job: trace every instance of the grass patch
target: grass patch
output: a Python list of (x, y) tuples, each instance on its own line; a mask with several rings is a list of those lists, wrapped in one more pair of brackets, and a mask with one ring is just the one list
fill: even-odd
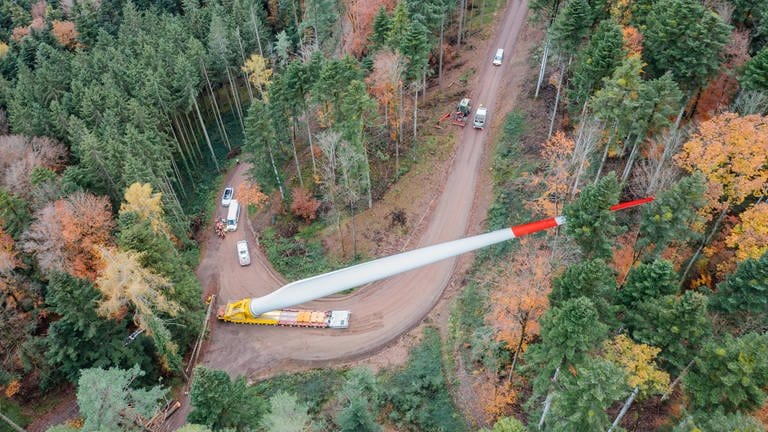
[(319, 414), (325, 403), (335, 397), (344, 381), (347, 370), (323, 369), (315, 369), (308, 372), (278, 375), (269, 379), (256, 383), (252, 387), (257, 393), (266, 399), (281, 391), (296, 395), (299, 402), (307, 404), (310, 413), (315, 416)]
[(339, 266), (328, 259), (324, 248), (317, 236), (318, 231), (322, 228), (320, 224), (314, 224), (302, 229), (293, 237), (281, 237), (273, 226), (268, 227), (263, 230), (261, 240), (267, 257), (276, 270), (290, 280), (296, 280), (323, 273), (333, 270)]

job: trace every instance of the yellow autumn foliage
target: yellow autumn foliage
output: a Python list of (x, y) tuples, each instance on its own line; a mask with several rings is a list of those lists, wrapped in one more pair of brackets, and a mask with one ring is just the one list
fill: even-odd
[(627, 373), (627, 384), (632, 388), (639, 387), (641, 398), (654, 394), (662, 394), (668, 389), (670, 380), (669, 374), (657, 368), (654, 360), (660, 351), (660, 348), (634, 342), (623, 333), (610, 340), (605, 341), (603, 345), (604, 358), (623, 367)]
[(710, 216), (712, 210), (720, 211), (741, 203), (747, 198), (760, 196), (768, 192), (768, 118), (760, 115), (740, 116), (734, 113), (724, 113), (700, 124), (698, 131), (684, 144), (680, 153), (674, 157), (679, 166), (690, 172), (701, 171), (708, 180), (708, 189), (705, 196), (709, 202), (703, 209)]
[(252, 84), (254, 84), (258, 89), (262, 97), (262, 101), (267, 102), (266, 94), (265, 94), (264, 89), (269, 83), (272, 75), (272, 71), (269, 67), (267, 60), (263, 57), (257, 54), (252, 54), (248, 60), (247, 59), (241, 69), (248, 77)]
[(178, 304), (166, 298), (163, 291), (171, 288), (171, 283), (165, 278), (142, 266), (140, 262), (141, 253), (130, 251), (123, 251), (102, 246), (98, 248), (103, 264), (103, 269), (95, 281), (95, 285), (102, 294), (103, 300), (99, 302), (97, 313), (111, 318), (122, 316), (127, 312), (129, 305), (133, 305), (134, 313), (133, 320), (138, 327), (151, 334), (152, 330), (150, 325), (155, 313), (162, 311), (174, 316), (179, 309)]
[(726, 244), (730, 247), (736, 249), (736, 257), (738, 261), (742, 261), (748, 258), (757, 259), (765, 253), (768, 249), (768, 203), (763, 202), (752, 207), (744, 211), (740, 216), (740, 222), (734, 227), (729, 235), (726, 239)]
[(167, 234), (169, 230), (164, 220), (164, 216), (161, 193), (153, 193), (151, 184), (147, 183), (132, 183), (126, 190), (124, 194), (124, 201), (121, 205), (119, 213), (130, 212), (134, 212), (143, 220), (149, 220), (155, 233), (161, 232)]

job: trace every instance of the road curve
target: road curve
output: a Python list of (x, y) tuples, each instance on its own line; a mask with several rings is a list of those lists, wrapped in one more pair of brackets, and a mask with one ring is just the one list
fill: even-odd
[[(436, 304), (452, 276), (457, 259), (453, 258), (370, 284), (347, 296), (325, 298), (302, 305), (309, 308), (343, 309), (352, 311), (349, 330), (337, 330), (247, 326), (215, 323), (202, 363), (209, 367), (223, 369), (233, 376), (242, 375), (252, 376), (279, 370), (282, 366), (299, 364), (317, 366), (331, 365), (335, 360), (359, 357), (375, 351), (418, 324)], [(455, 156), (441, 194), (432, 213), (428, 218), (427, 226), (416, 247), (420, 247), (463, 237), (469, 234), (468, 230), (478, 179), (487, 142), (488, 131), (475, 130), (468, 126), (459, 133)], [(265, 258), (256, 248), (251, 247), (253, 265), (242, 268), (237, 264), (235, 245), (238, 240), (246, 238), (253, 245), (256, 240), (242, 225), (237, 232), (229, 234), (226, 239), (211, 241), (197, 272), (204, 286), (219, 285), (219, 303), (268, 294), (286, 282), (270, 268)], [(478, 86), (471, 95), (474, 107), (483, 104), (489, 108), (488, 126), (494, 122), (497, 90), (508, 81), (504, 75), (517, 38), (525, 22), (527, 7), (527, 0), (511, 0), (504, 10), (504, 16), (496, 35), (486, 49), (485, 61), (478, 75)], [(491, 66), (491, 60), (497, 48), (504, 48), (506, 57), (502, 66)], [(244, 166), (238, 166), (229, 183), (237, 185), (244, 174)]]

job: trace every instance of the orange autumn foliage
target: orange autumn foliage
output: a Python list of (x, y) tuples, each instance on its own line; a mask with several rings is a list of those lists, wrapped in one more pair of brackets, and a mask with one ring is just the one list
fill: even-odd
[(557, 131), (552, 137), (543, 144), (541, 152), (542, 159), (546, 162), (546, 173), (542, 176), (532, 178), (532, 184), (543, 185), (544, 189), (540, 197), (529, 204), (532, 209), (538, 213), (548, 216), (556, 216), (562, 209), (561, 204), (569, 190), (571, 173), (570, 171), (571, 159), (574, 149), (574, 141), (561, 131)]
[(699, 128), (684, 145), (680, 153), (674, 157), (679, 166), (688, 171), (701, 171), (708, 180), (708, 189), (704, 196), (708, 202), (702, 209), (705, 215), (711, 216), (711, 210), (722, 210), (741, 203), (748, 197), (756, 197), (768, 192), (768, 118), (760, 115), (740, 116), (734, 113), (724, 113), (700, 124)]
[(101, 259), (95, 247), (108, 244), (114, 224), (111, 211), (111, 204), (106, 196), (99, 197), (94, 195), (79, 192), (72, 195), (65, 200), (60, 200), (54, 203), (61, 227), (64, 244), (64, 249), (71, 266), (70, 274), (94, 281), (101, 266)]
[(346, 2), (347, 17), (351, 26), (351, 31), (345, 36), (344, 45), (344, 52), (349, 53), (359, 58), (363, 55), (368, 44), (368, 40), (373, 30), (373, 20), (380, 7), (384, 7), (390, 13), (396, 4), (396, 0), (352, 0)]
[(610, 13), (616, 22), (622, 25), (627, 25), (630, 21), (632, 17), (632, 10), (633, 2), (630, 0), (617, 0), (610, 3)]
[(397, 138), (396, 133), (398, 128), (397, 117), (399, 113), (398, 106), (398, 90), (402, 85), (402, 76), (406, 61), (401, 55), (388, 50), (382, 50), (375, 55), (373, 63), (373, 71), (366, 79), (371, 95), (375, 97), (377, 101), (384, 118), (388, 123), (390, 134), (390, 140), (395, 141)]
[(714, 115), (727, 107), (739, 89), (739, 84), (737, 78), (737, 72), (750, 58), (749, 53), (749, 36), (747, 31), (735, 31), (731, 33), (729, 41), (723, 49), (723, 60), (721, 72), (711, 80), (702, 91), (696, 106), (695, 120), (704, 121), (709, 119)]
[(731, 231), (726, 240), (726, 244), (730, 247), (736, 250), (735, 254), (738, 261), (742, 261), (748, 258), (757, 259), (765, 253), (768, 249), (768, 203), (763, 202), (744, 211), (740, 216), (740, 221)]
[(522, 239), (520, 251), (512, 257), (511, 261), (507, 263), (501, 281), (491, 294), (492, 309), (490, 314), (487, 318), (490, 325), (496, 329), (496, 339), (505, 342), (510, 349), (516, 352), (518, 348), (521, 352), (525, 350), (529, 342), (539, 333), (540, 329), (538, 321), (548, 307), (548, 300), (547, 296), (550, 290), (552, 274), (549, 261), (550, 252), (544, 248), (541, 240)]
[(624, 47), (627, 51), (628, 56), (635, 55), (641, 55), (643, 46), (643, 36), (638, 30), (638, 29), (632, 26), (625, 26), (622, 28)]
[(18, 380), (14, 379), (9, 383), (5, 386), (4, 393), (7, 398), (11, 398), (17, 394), (21, 388), (21, 384)]
[(292, 190), (292, 197), (293, 199), (290, 208), (292, 213), (308, 222), (310, 222), (316, 218), (316, 213), (321, 204), (319, 200), (315, 199), (306, 188), (298, 187)]
[(52, 20), (52, 28), (51, 32), (62, 46), (72, 49), (81, 46), (77, 40), (78, 33), (76, 29), (75, 24), (71, 21), (64, 21)]
[(15, 244), (13, 238), (4, 231), (2, 227), (2, 221), (0, 221), (0, 272), (6, 272), (18, 267), (21, 263), (17, 258), (17, 254), (15, 248)]
[(515, 404), (518, 398), (518, 394), (511, 380), (503, 379), (500, 382), (494, 374), (485, 374), (480, 381), (474, 384), (474, 394), (476, 395), (478, 404), (482, 407), (485, 415), (485, 421), (491, 423), (500, 417), (511, 415)]
[(262, 208), (269, 201), (269, 197), (262, 192), (260, 187), (257, 183), (244, 180), (237, 188), (237, 196), (240, 203), (247, 208), (252, 204), (257, 210)]

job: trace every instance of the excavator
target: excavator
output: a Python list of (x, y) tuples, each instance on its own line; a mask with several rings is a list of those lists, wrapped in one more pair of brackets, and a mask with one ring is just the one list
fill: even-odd
[[(567, 222), (565, 216), (556, 216), (478, 235), (428, 246), (381, 258), (323, 274), (289, 283), (271, 293), (261, 297), (248, 298), (228, 303), (220, 308), (217, 315), (219, 320), (235, 323), (311, 327), (347, 328), (349, 324), (350, 311), (314, 311), (290, 308), (293, 306), (356, 287), (491, 245), (563, 225)], [(616, 204), (609, 209), (612, 211), (618, 211), (648, 203), (654, 200), (653, 196)]]

